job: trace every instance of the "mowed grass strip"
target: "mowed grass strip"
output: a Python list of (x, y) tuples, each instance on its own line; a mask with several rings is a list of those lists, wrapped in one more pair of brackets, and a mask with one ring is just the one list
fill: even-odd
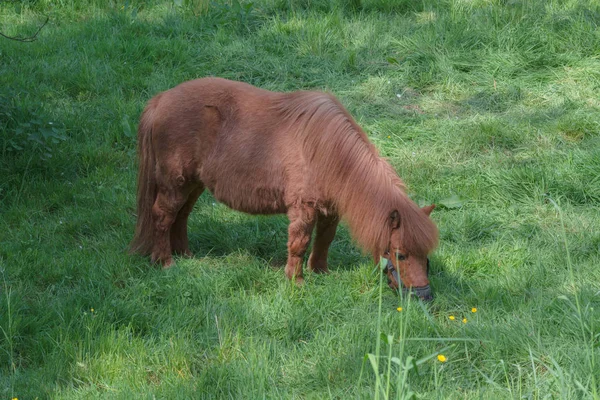
[[(9, 36), (30, 37), (49, 15), (50, 20), (31, 44), (0, 38), (0, 396), (8, 398), (309, 398), (466, 397), (515, 398), (519, 397), (598, 398), (600, 294), (600, 59), (600, 9), (595, 1), (393, 1), (389, 0), (205, 2), (41, 1), (0, 3), (0, 31)], [(178, 259), (175, 267), (165, 272), (126, 252), (135, 225), (136, 133), (138, 117), (148, 98), (187, 79), (219, 75), (275, 90), (317, 89), (330, 91), (343, 102), (409, 186), (412, 198), (420, 204), (439, 204), (433, 216), (440, 228), (440, 247), (431, 257), (436, 300), (429, 306), (399, 298), (383, 287), (379, 313), (379, 277), (370, 257), (363, 255), (342, 226), (331, 249), (329, 276), (309, 276), (301, 289), (286, 282), (281, 266), (286, 262), (286, 217), (252, 217), (229, 210), (205, 192), (190, 220), (191, 259)], [(368, 354), (377, 355), (378, 380)]]

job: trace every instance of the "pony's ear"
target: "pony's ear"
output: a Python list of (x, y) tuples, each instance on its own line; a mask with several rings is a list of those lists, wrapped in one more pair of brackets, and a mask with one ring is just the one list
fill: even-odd
[(397, 210), (394, 210), (390, 215), (390, 224), (392, 229), (397, 229), (400, 225), (400, 216)]
[(435, 207), (435, 204), (433, 204), (428, 206), (422, 207), (422, 209), (425, 213), (426, 215), (430, 216), (431, 213)]

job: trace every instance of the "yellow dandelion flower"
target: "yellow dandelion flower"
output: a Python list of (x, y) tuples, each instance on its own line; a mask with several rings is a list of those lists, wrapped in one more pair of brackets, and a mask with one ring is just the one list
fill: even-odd
[(447, 361), (447, 359), (444, 355), (440, 354), (437, 357), (438, 360), (443, 363)]
[(462, 322), (466, 324), (468, 320), (466, 319), (468, 318), (463, 318)]
[(403, 311), (403, 308), (402, 307), (398, 307), (397, 310), (399, 312)]
[(451, 320), (455, 320), (455, 317), (452, 315), (450, 315), (449, 318)]
[(94, 308), (91, 308), (90, 310), (93, 314), (95, 310), (94, 309)]
[(471, 310), (472, 313), (476, 313), (477, 312), (477, 308), (473, 307)]
[(392, 136), (387, 136), (388, 139), (392, 138), (390, 137)]

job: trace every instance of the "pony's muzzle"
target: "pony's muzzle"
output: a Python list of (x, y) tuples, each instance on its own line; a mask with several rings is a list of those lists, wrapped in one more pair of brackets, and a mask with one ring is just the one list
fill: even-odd
[(425, 285), (427, 286), (419, 287), (413, 287), (409, 290), (403, 286), (402, 290), (404, 291), (406, 290), (411, 292), (411, 294), (415, 295), (424, 301), (429, 301), (433, 300), (433, 293), (430, 287), (430, 285)]
[[(388, 277), (388, 284), (392, 290), (401, 290), (403, 294), (410, 294), (418, 297), (424, 301), (429, 301), (433, 300), (433, 293), (431, 289), (430, 285), (419, 287), (412, 287), (408, 288), (404, 285), (392, 263), (388, 258), (387, 263), (387, 267), (388, 276), (390, 273), (398, 284), (398, 288), (394, 287), (392, 280)], [(429, 272), (429, 260), (427, 260), (427, 275)]]

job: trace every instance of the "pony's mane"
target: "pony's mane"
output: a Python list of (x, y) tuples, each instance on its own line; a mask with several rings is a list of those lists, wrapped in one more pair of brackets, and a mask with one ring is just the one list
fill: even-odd
[(318, 92), (297, 92), (287, 94), (275, 102), (275, 108), (282, 117), (287, 129), (302, 143), (303, 156), (309, 166), (311, 177), (327, 198), (331, 200), (336, 211), (347, 222), (353, 237), (363, 249), (378, 257), (388, 246), (391, 234), (391, 215), (396, 209), (400, 217), (400, 236), (406, 251), (410, 253), (423, 256), (428, 254), (437, 246), (438, 232), (434, 223), (405, 193), (405, 185), (387, 161), (379, 156), (376, 148), (368, 139), (364, 132), (334, 96)]

